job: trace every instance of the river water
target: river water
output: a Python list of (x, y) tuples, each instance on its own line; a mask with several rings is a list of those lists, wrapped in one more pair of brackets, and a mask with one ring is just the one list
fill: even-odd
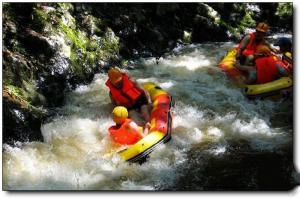
[(68, 95), (64, 106), (55, 110), (57, 114), (42, 125), (41, 130), (45, 142), (16, 142), (14, 146), (4, 144), (3, 155), (3, 188), (7, 190), (286, 190), (294, 187), (293, 174), (293, 104), (292, 99), (276, 101), (262, 100), (257, 101), (249, 100), (243, 95), (243, 90), (234, 85), (216, 66), (228, 48), (234, 47), (232, 42), (225, 43), (210, 43), (175, 47), (174, 52), (161, 57), (157, 65), (155, 58), (140, 59), (130, 63), (131, 67), (126, 70), (132, 78), (141, 83), (151, 81), (157, 83), (174, 97), (177, 106), (172, 110), (174, 115), (172, 135), (171, 141), (161, 146), (151, 153), (147, 161), (142, 164), (131, 164), (124, 162), (115, 154), (111, 151), (115, 148), (107, 135), (107, 128), (113, 124), (110, 115), (112, 108), (105, 83), (107, 75), (103, 73), (96, 74), (92, 83), (86, 86), (81, 86)]

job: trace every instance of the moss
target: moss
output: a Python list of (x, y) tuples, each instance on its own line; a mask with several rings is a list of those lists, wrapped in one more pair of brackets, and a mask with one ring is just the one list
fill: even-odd
[(87, 55), (87, 63), (93, 67), (95, 67), (96, 63), (95, 65), (96, 56), (96, 53), (94, 52), (89, 52)]
[(36, 30), (41, 31), (45, 28), (49, 20), (49, 15), (44, 11), (39, 8), (34, 8), (33, 13), (33, 21), (34, 21), (33, 25)]
[(86, 51), (87, 45), (87, 40), (88, 40), (84, 34), (79, 31), (73, 29), (69, 27), (61, 22), (59, 27), (66, 35), (69, 40), (71, 40), (75, 48), (79, 48), (85, 51)]
[(14, 103), (19, 105), (20, 107), (24, 108), (28, 108), (30, 105), (31, 107), (30, 102), (27, 101), (23, 94), (24, 92), (25, 91), (21, 88), (11, 85), (6, 85), (8, 86), (4, 86), (3, 93), (3, 98), (8, 98), (6, 99)]
[[(66, 38), (72, 42), (70, 59), (72, 68), (73, 68), (73, 72), (77, 75), (83, 75), (84, 72), (83, 69), (82, 65), (84, 64), (84, 57), (87, 51), (88, 41), (88, 39), (81, 31), (74, 29), (71, 28), (61, 22), (59, 26), (59, 28), (63, 31), (66, 36)], [(78, 52), (81, 51), (81, 56), (78, 56)]]
[(99, 44), (94, 40), (89, 40), (89, 42), (87, 46), (87, 50), (90, 51), (95, 51), (99, 48)]
[[(70, 41), (71, 45), (70, 46), (71, 52), (69, 57), (70, 59), (72, 72), (77, 76), (82, 76), (91, 68), (95, 68), (98, 60), (102, 60), (107, 61), (111, 59), (111, 57), (117, 57), (120, 47), (119, 42), (119, 38), (115, 36), (114, 32), (108, 27), (105, 32), (101, 30), (103, 23), (101, 19), (93, 16), (88, 17), (91, 21), (87, 21), (93, 24), (98, 36), (101, 34), (99, 41), (98, 39), (88, 38), (85, 33), (85, 31), (82, 31), (78, 25), (78, 21), (71, 15), (68, 13), (74, 10), (72, 3), (58, 3), (52, 6), (61, 9), (57, 11), (53, 11), (45, 12), (42, 7), (36, 6), (33, 13), (34, 19), (34, 24), (36, 28), (43, 32), (47, 31), (51, 35), (55, 34), (59, 35), (60, 33), (64, 33), (64, 40)], [(64, 16), (66, 20), (62, 20)]]
[(71, 54), (70, 58), (71, 64), (74, 74), (82, 76), (80, 75), (83, 75), (83, 66), (82, 68), (83, 63), (82, 59), (79, 59), (76, 50), (75, 52), (73, 48), (71, 51)]
[(15, 104), (25, 110), (33, 113), (34, 116), (41, 117), (45, 116), (47, 113), (43, 108), (39, 108), (32, 105), (30, 100), (28, 101), (23, 95), (25, 91), (21, 88), (11, 85), (6, 85), (8, 86), (4, 86), (3, 93), (3, 98), (7, 101), (11, 103)]
[(111, 42), (107, 39), (104, 39), (103, 43), (103, 47), (102, 49), (109, 53), (110, 53), (114, 54), (119, 52), (119, 42)]
[(110, 28), (108, 28), (105, 35), (103, 42), (103, 47), (102, 49), (107, 51), (107, 52), (115, 54), (115, 53), (119, 53), (120, 43), (119, 44), (119, 39)]
[(18, 100), (26, 101), (27, 104), (31, 103), (29, 99), (29, 102), (28, 100), (32, 95), (29, 93), (28, 93), (22, 88), (12, 85), (6, 85), (4, 88), (4, 90), (8, 91), (8, 93), (18, 98), (20, 99)]
[(10, 94), (14, 94), (14, 95), (19, 97), (22, 98), (23, 98), (22, 93), (23, 91), (19, 88), (15, 86), (11, 85), (8, 85), (3, 88), (6, 89)]
[[(72, 42), (70, 59), (73, 71), (76, 75), (82, 76), (85, 72), (83, 65), (88, 65), (92, 68), (96, 68), (96, 62), (98, 59), (105, 60), (109, 60), (110, 57), (119, 53), (119, 38), (115, 36), (112, 30), (110, 29), (107, 30), (104, 37), (102, 37), (100, 41), (95, 40), (87, 38), (87, 37), (83, 32), (78, 29), (73, 29), (61, 22), (59, 26), (66, 36), (66, 38)], [(78, 55), (78, 51), (80, 51), (80, 55)]]
[(30, 82), (25, 81), (22, 81), (22, 87), (25, 89), (22, 89), (22, 94), (27, 101), (29, 101), (30, 104), (37, 105), (42, 105), (46, 104), (46, 100), (44, 96), (37, 91), (33, 81), (28, 81)]

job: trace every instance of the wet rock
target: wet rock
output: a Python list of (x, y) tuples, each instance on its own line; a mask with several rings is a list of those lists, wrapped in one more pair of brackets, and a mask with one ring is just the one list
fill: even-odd
[(13, 83), (17, 85), (18, 86), (22, 86), (22, 79), (30, 79), (32, 76), (31, 68), (30, 67), (24, 56), (18, 53), (14, 53), (8, 50), (4, 50), (6, 51), (3, 51), (3, 69), (4, 69), (3, 73), (4, 83)]
[(41, 34), (29, 28), (26, 28), (25, 31), (24, 35), (22, 36), (25, 44), (27, 45), (28, 49), (32, 50), (34, 52), (32, 53), (37, 53), (41, 54), (42, 53), (46, 55), (51, 57), (54, 54), (55, 50), (52, 46), (49, 39)]
[(65, 91), (67, 91), (67, 75), (60, 75), (57, 73), (50, 74), (46, 73), (42, 73), (40, 78), (39, 78), (37, 83), (38, 89), (39, 92), (42, 93), (47, 100), (47, 105), (46, 103), (45, 107), (53, 107), (57, 106), (62, 105), (64, 101)]
[(15, 34), (17, 33), (17, 29), (16, 24), (11, 21), (6, 21), (8, 22), (4, 23), (3, 27), (3, 31), (8, 33)]
[(36, 108), (32, 106), (25, 100), (9, 88), (5, 87), (4, 88), (2, 93), (3, 97), (3, 142), (12, 144), (16, 141), (28, 141), (37, 140), (42, 141), (43, 139), (40, 133), (40, 128), (42, 120), (46, 117), (46, 111)]

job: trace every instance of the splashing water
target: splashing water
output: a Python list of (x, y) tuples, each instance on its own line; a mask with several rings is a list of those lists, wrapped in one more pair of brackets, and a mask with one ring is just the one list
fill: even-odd
[[(283, 151), (292, 144), (292, 123), (282, 121), (290, 112), (289, 105), (280, 106), (282, 101), (250, 101), (245, 98), (242, 91), (230, 82), (226, 77), (216, 66), (220, 59), (233, 44), (229, 43), (209, 43), (207, 44), (191, 45), (175, 49), (173, 54), (169, 54), (159, 60), (158, 66), (154, 58), (141, 59), (135, 62), (135, 69), (127, 71), (131, 77), (141, 83), (151, 81), (156, 83), (170, 93), (176, 101), (176, 105), (173, 111), (174, 115), (172, 135), (172, 140), (156, 149), (144, 164), (130, 164), (122, 161), (118, 156), (112, 152), (114, 145), (107, 136), (107, 130), (113, 123), (110, 117), (112, 108), (105, 82), (108, 78), (104, 73), (96, 74), (92, 83), (87, 86), (81, 86), (68, 95), (66, 105), (57, 109), (57, 116), (45, 123), (41, 129), (45, 142), (17, 142), (14, 146), (4, 145), (3, 160), (3, 182), (5, 190), (163, 190), (168, 189), (175, 190), (194, 189), (192, 190), (212, 189), (215, 181), (208, 184), (210, 180), (200, 174), (210, 166), (216, 166), (214, 162), (210, 164), (210, 160), (223, 156), (230, 156), (239, 157), (238, 152), (243, 151), (254, 153)], [(233, 157), (223, 158), (220, 163), (227, 164)], [(280, 124), (275, 125), (279, 120)]]

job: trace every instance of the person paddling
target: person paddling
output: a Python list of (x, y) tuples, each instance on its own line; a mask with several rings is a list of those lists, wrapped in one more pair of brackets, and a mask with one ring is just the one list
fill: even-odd
[(255, 61), (255, 67), (251, 66), (245, 66), (238, 64), (237, 62), (235, 66), (242, 71), (246, 72), (248, 76), (246, 80), (246, 84), (261, 84), (273, 81), (283, 76), (289, 76), (291, 72), (287, 66), (277, 57), (272, 54), (270, 48), (265, 45), (261, 45), (257, 47), (257, 51), (254, 55)]
[(262, 44), (268, 45), (265, 39), (266, 34), (269, 28), (269, 27), (266, 23), (260, 22), (262, 23), (258, 23), (256, 27), (256, 31), (252, 33), (246, 35), (239, 44), (237, 48), (237, 52), (236, 59), (240, 64), (250, 65), (253, 64), (254, 56), (255, 52), (256, 54), (257, 46), (258, 46)]
[(130, 145), (134, 144), (144, 137), (146, 134), (147, 136), (150, 127), (150, 123), (145, 124), (145, 129), (143, 129), (143, 127), (138, 126), (132, 119), (128, 118), (128, 113), (127, 109), (123, 106), (118, 106), (113, 109), (112, 114), (112, 118), (116, 125), (110, 127), (109, 130), (109, 134), (113, 141), (121, 145)]
[(111, 68), (108, 72), (108, 79), (105, 84), (109, 89), (110, 93), (110, 97), (113, 104), (123, 106), (127, 108), (129, 112), (130, 117), (138, 119), (139, 116), (135, 113), (140, 112), (143, 118), (145, 121), (149, 120), (149, 108), (151, 105), (151, 99), (148, 92), (138, 85), (138, 83), (130, 79), (128, 75), (122, 72), (116, 68)]
[(279, 50), (278, 52), (280, 55), (280, 57), (284, 64), (292, 71), (293, 69), (293, 65), (292, 48), (292, 43), (291, 39), (284, 37), (282, 37), (278, 39), (278, 40), (275, 44), (275, 46), (279, 46)]

